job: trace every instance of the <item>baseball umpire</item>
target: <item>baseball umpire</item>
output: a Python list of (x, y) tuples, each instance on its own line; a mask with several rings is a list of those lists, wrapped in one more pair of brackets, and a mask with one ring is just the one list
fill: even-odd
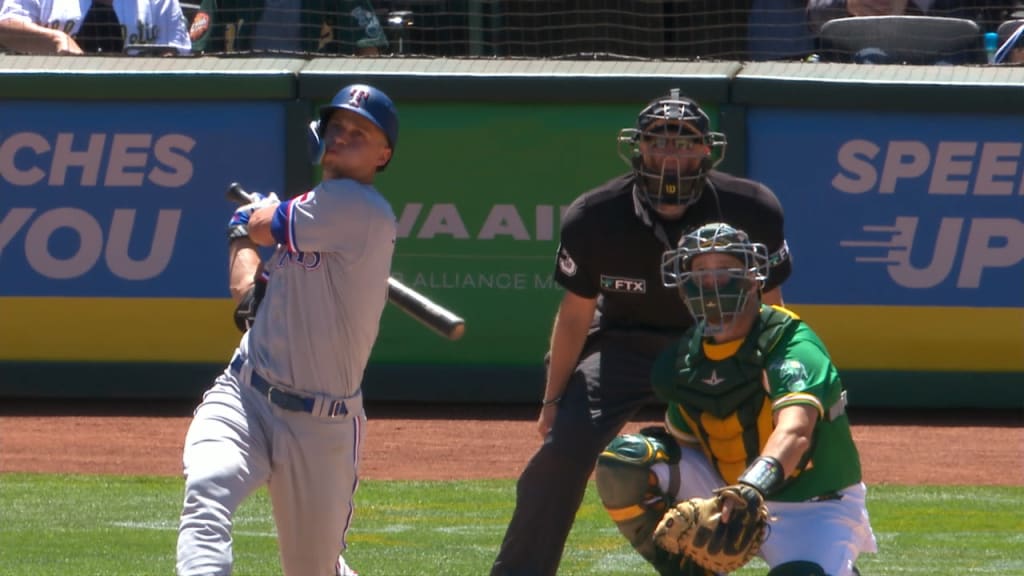
[(750, 232), (752, 237), (770, 248), (770, 269), (764, 290), (766, 303), (782, 304), (780, 286), (790, 274), (791, 266), (785, 238), (782, 206), (771, 190), (762, 184), (713, 170), (725, 154), (726, 136), (711, 130), (709, 116), (693, 101), (673, 91), (648, 103), (637, 116), (635, 126), (619, 132), (619, 152), (632, 171), (581, 195), (570, 205), (563, 219), (554, 276), (565, 292), (554, 321), (547, 363), (547, 379), (537, 426), (543, 441), (518, 480), (515, 509), (491, 572), (492, 576), (548, 576), (556, 573), (567, 538), (599, 454), (641, 408), (654, 400), (649, 377), (655, 356), (693, 324), (691, 315), (672, 289), (661, 286), (660, 257), (667, 250), (675, 248), (684, 232), (713, 221), (725, 221)]
[[(241, 502), (262, 485), (268, 485), (278, 536), (281, 563), (285, 576), (329, 576), (353, 574), (341, 556), (352, 515), (365, 422), (360, 386), (387, 298), (387, 285), (398, 227), (391, 207), (373, 186), (374, 176), (390, 162), (398, 139), (398, 113), (389, 97), (373, 86), (357, 84), (343, 88), (321, 112), (309, 131), (315, 161), (322, 164), (324, 180), (310, 191), (282, 203), (272, 194), (236, 210), (229, 223), (232, 292), (244, 310), (258, 310), (227, 368), (204, 395), (188, 431), (183, 454), (185, 485), (177, 548), (177, 575), (230, 575), (233, 563), (231, 540), (232, 516)], [(269, 276), (261, 302), (252, 279), (263, 266), (255, 246), (277, 246), (266, 266)]]
[[(737, 569), (758, 552), (770, 568), (768, 576), (852, 576), (859, 554), (878, 550), (867, 512), (859, 458), (845, 410), (847, 393), (821, 339), (796, 314), (782, 307), (762, 305), (760, 291), (769, 274), (769, 251), (765, 245), (751, 241), (745, 232), (723, 223), (710, 223), (683, 237), (677, 249), (665, 251), (662, 270), (665, 285), (676, 289), (697, 322), (678, 343), (665, 350), (655, 362), (651, 380), (657, 396), (666, 402), (665, 429), (618, 436), (600, 456), (595, 476), (602, 501), (623, 534), (661, 574), (679, 574), (679, 553), (721, 573)], [(755, 519), (746, 513), (764, 509)]]

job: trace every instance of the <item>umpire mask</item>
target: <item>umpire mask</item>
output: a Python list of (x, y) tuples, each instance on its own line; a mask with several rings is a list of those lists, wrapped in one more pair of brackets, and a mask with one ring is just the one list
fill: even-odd
[(724, 158), (726, 143), (725, 134), (710, 131), (710, 121), (706, 113), (693, 101), (679, 95), (678, 89), (673, 89), (668, 96), (654, 100), (639, 113), (635, 127), (621, 130), (618, 137), (618, 154), (632, 169), (643, 198), (653, 207), (660, 205), (690, 205), (698, 200), (703, 189), (707, 173)]

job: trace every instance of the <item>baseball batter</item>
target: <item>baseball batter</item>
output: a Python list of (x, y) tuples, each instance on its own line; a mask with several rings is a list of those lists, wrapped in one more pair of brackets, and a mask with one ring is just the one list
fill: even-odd
[(232, 292), (241, 303), (253, 288), (253, 278), (262, 265), (254, 245), (277, 247), (264, 267), (270, 278), (250, 329), (245, 332), (229, 365), (203, 397), (188, 431), (183, 455), (185, 486), (177, 549), (178, 576), (231, 574), (232, 570), (231, 519), (241, 501), (262, 485), (268, 485), (277, 531), (283, 572), (287, 576), (326, 576), (353, 574), (341, 558), (352, 514), (365, 421), (360, 383), (377, 335), (386, 296), (397, 226), (390, 204), (373, 187), (374, 175), (390, 162), (398, 137), (398, 114), (391, 100), (381, 91), (365, 84), (343, 87), (310, 127), (315, 160), (322, 163), (324, 180), (312, 190), (282, 203), (272, 194), (237, 210), (230, 221)]
[[(680, 558), (655, 547), (651, 537), (666, 508), (684, 499), (709, 496), (723, 485), (739, 485), (754, 489), (769, 507), (769, 532), (760, 554), (771, 569), (768, 576), (852, 576), (859, 553), (877, 551), (866, 507), (859, 457), (845, 412), (846, 393), (824, 345), (810, 327), (784, 307), (762, 305), (761, 291), (768, 276), (769, 251), (763, 244), (752, 242), (746, 233), (723, 223), (710, 223), (683, 237), (677, 249), (665, 252), (662, 271), (666, 286), (676, 287), (697, 322), (678, 343), (659, 355), (652, 372), (652, 384), (658, 397), (667, 402), (666, 428), (616, 437), (599, 458), (595, 477), (601, 499), (624, 536), (663, 575), (681, 575)], [(725, 555), (742, 548), (725, 543), (712, 552)]]

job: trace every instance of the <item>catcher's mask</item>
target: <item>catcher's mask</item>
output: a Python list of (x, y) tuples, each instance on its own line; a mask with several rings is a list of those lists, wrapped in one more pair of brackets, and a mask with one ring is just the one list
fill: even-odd
[(635, 127), (623, 129), (618, 134), (618, 154), (633, 169), (642, 197), (653, 207), (660, 205), (690, 205), (697, 201), (703, 189), (706, 176), (725, 156), (726, 138), (723, 133), (710, 131), (710, 118), (693, 100), (680, 96), (678, 89), (672, 89), (669, 95), (653, 100), (638, 114)]
[[(747, 234), (724, 223), (711, 223), (683, 236), (675, 250), (666, 251), (662, 258), (662, 279), (665, 286), (676, 287), (690, 312), (698, 323), (703, 324), (705, 334), (712, 334), (728, 330), (747, 307), (751, 298), (758, 298), (768, 275), (769, 263), (768, 250), (764, 244), (751, 242)], [(697, 258), (707, 254), (724, 254), (730, 258), (705, 259), (694, 265)]]
[[(329, 117), (335, 110), (349, 110), (369, 120), (383, 132), (392, 151), (397, 147), (399, 124), (397, 109), (391, 99), (382, 91), (372, 86), (361, 84), (354, 84), (342, 88), (333, 98), (329, 104), (320, 107), (318, 118), (309, 123), (307, 133), (310, 157), (313, 164), (320, 164), (325, 151), (325, 144), (322, 140)], [(387, 167), (387, 163), (378, 168), (378, 172)]]

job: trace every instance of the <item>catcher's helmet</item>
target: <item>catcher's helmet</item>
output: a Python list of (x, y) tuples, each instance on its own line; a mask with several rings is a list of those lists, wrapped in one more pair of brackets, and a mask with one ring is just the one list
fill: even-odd
[[(706, 174), (725, 157), (726, 135), (711, 130), (709, 117), (695, 101), (679, 95), (679, 89), (672, 89), (668, 95), (653, 100), (638, 114), (635, 127), (621, 130), (618, 137), (618, 151), (620, 156), (633, 170), (643, 197), (652, 205), (689, 205), (697, 201), (703, 189)], [(641, 141), (646, 142), (649, 158), (645, 160)], [(698, 161), (695, 167), (690, 166), (695, 157)]]
[[(769, 258), (767, 247), (763, 244), (752, 242), (746, 233), (724, 223), (709, 223), (681, 237), (677, 249), (666, 251), (662, 258), (662, 274), (663, 284), (668, 287), (676, 287), (692, 315), (699, 323), (703, 323), (705, 332), (712, 333), (724, 330), (730, 326), (747, 306), (751, 294), (760, 292), (768, 276)], [(693, 266), (694, 259), (700, 255), (712, 253), (726, 254), (738, 260), (739, 264), (732, 266), (699, 267), (696, 271)]]
[[(348, 110), (360, 115), (369, 120), (385, 134), (390, 147), (393, 152), (397, 145), (399, 125), (397, 110), (393, 102), (383, 91), (365, 84), (353, 84), (343, 88), (337, 93), (329, 104), (319, 107), (319, 117), (309, 124), (308, 133), (310, 153), (313, 164), (319, 164), (322, 159), (325, 149), (322, 139), (328, 118), (336, 110)], [(383, 170), (386, 164), (377, 170)]]

